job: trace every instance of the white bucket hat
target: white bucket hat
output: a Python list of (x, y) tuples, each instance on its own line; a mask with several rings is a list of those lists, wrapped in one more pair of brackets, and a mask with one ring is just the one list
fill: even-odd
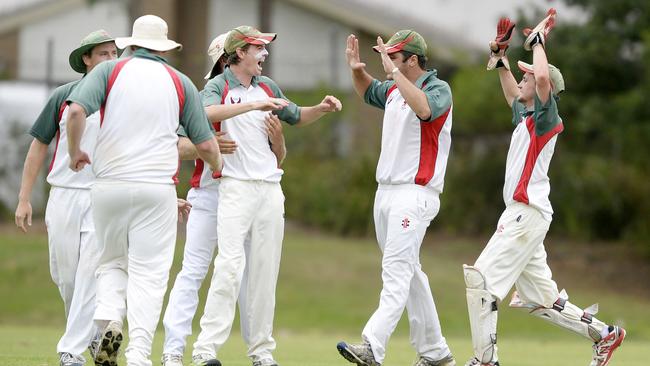
[(176, 48), (181, 49), (182, 45), (167, 38), (168, 28), (167, 23), (160, 17), (153, 15), (144, 15), (135, 20), (131, 37), (119, 37), (115, 39), (116, 46), (121, 49), (131, 46), (137, 46), (157, 51), (168, 51)]
[(213, 61), (213, 65), (210, 71), (205, 75), (204, 79), (210, 79), (216, 76), (216, 71), (218, 64), (219, 59), (223, 56), (225, 52), (224, 47), (225, 40), (229, 33), (230, 32), (228, 32), (221, 34), (214, 38), (209, 47), (207, 52)]

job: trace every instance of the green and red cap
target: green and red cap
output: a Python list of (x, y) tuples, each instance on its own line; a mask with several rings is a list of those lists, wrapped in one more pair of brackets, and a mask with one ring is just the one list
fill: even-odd
[(224, 49), (227, 55), (233, 54), (237, 48), (243, 47), (247, 44), (258, 45), (266, 45), (273, 41), (277, 37), (277, 33), (263, 33), (256, 29), (250, 26), (240, 26), (230, 31), (224, 43)]
[[(386, 49), (388, 54), (390, 54), (402, 51), (406, 51), (421, 56), (426, 56), (427, 50), (427, 46), (422, 36), (418, 33), (412, 30), (400, 30), (391, 37), (385, 44)], [(379, 52), (378, 46), (374, 46), (373, 49), (377, 52)]]

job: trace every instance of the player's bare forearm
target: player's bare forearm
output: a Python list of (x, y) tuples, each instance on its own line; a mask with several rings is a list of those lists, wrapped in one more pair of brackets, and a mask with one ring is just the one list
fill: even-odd
[(548, 100), (551, 89), (548, 61), (543, 44), (537, 44), (532, 46), (533, 54), (533, 67), (536, 86), (536, 92), (541, 102), (544, 103)]
[(198, 156), (205, 162), (206, 162), (213, 171), (222, 171), (223, 163), (216, 137), (214, 137), (205, 141), (195, 145)]
[(68, 139), (68, 151), (70, 156), (74, 156), (80, 149), (81, 138), (85, 129), (86, 121), (86, 113), (83, 107), (76, 103), (72, 103), (69, 107), (66, 131)]
[(512, 73), (512, 72), (504, 67), (500, 67), (498, 70), (501, 85), (504, 96), (508, 105), (511, 106), (519, 94), (519, 90), (517, 82)]
[(198, 155), (196, 148), (189, 138), (183, 136), (179, 136), (178, 147), (179, 152), (179, 156), (181, 160), (193, 160), (197, 159)]
[(278, 162), (278, 166), (281, 166), (286, 156), (287, 152), (286, 146), (284, 142), (284, 138), (281, 143), (272, 143), (271, 146), (271, 150), (274, 154), (275, 155)]
[(372, 76), (365, 71), (365, 68), (361, 68), (357, 69), (352, 69), (352, 75), (353, 85), (356, 93), (362, 98), (364, 98), (365, 94), (373, 79)]
[(46, 145), (34, 138), (28, 151), (24, 164), (20, 189), (19, 195), (18, 197), (19, 201), (30, 201), (31, 193), (36, 179), (46, 157), (48, 145)]
[(393, 74), (393, 78), (401, 94), (409, 106), (421, 120), (427, 121), (431, 119), (432, 112), (425, 94), (422, 90), (418, 88), (400, 72), (398, 71)]
[(300, 118), (299, 122), (294, 126), (298, 127), (303, 127), (308, 125), (323, 117), (326, 113), (319, 110), (317, 106), (311, 106), (307, 107), (300, 107), (301, 112), (300, 113)]
[(205, 108), (205, 110), (209, 120), (214, 123), (215, 122), (223, 121), (230, 118), (250, 111), (256, 109), (255, 102), (251, 102), (247, 103), (240, 103), (224, 105), (211, 105)]

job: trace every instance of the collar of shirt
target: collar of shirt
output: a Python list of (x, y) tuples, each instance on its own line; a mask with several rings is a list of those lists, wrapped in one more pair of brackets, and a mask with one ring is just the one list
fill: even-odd
[(416, 80), (415, 85), (417, 88), (422, 89), (425, 84), (427, 83), (430, 78), (436, 78), (437, 76), (437, 70), (433, 69), (429, 69), (431, 70), (428, 70)]
[(159, 55), (155, 54), (144, 48), (139, 48), (133, 52), (132, 55), (134, 57), (144, 58), (156, 61), (162, 62), (168, 65), (168, 61), (163, 57)]
[[(231, 71), (230, 67), (226, 67), (224, 72), (224, 76), (229, 85), (233, 88), (237, 86), (244, 86), (234, 73)], [(252, 76), (251, 85), (251, 86), (255, 87), (258, 85), (259, 81), (259, 77), (257, 76)]]

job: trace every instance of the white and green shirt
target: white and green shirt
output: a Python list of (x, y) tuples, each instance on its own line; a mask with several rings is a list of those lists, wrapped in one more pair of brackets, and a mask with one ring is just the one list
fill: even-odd
[[(216, 129), (228, 133), (228, 138), (237, 142), (238, 147), (234, 153), (223, 155), (224, 165), (221, 176), (234, 178), (242, 180), (259, 180), (271, 182), (279, 182), (283, 173), (279, 166), (276, 156), (271, 150), (270, 144), (264, 121), (267, 112), (254, 110), (227, 119), (216, 124)], [(258, 101), (273, 97), (287, 99), (273, 80), (265, 76), (253, 77), (250, 87), (244, 87), (228, 67), (224, 72), (210, 80), (201, 92), (202, 101), (205, 107), (212, 105), (225, 105)], [(211, 182), (212, 173), (201, 161), (197, 159), (194, 175), (191, 182), (193, 187), (202, 187)], [(276, 112), (280, 119), (292, 125), (297, 123), (300, 119), (300, 108), (295, 104), (290, 102), (288, 106)]]
[(375, 178), (380, 185), (416, 184), (430, 188), (439, 193), (443, 191), (445, 172), (451, 143), (452, 113), (452, 97), (450, 88), (447, 83), (437, 78), (436, 70), (428, 71), (416, 80), (415, 85), (425, 93), (431, 110), (431, 117), (426, 121), (421, 120), (406, 102), (393, 80), (381, 82), (373, 80), (365, 93), (364, 99), (366, 103), (385, 110), (383, 121), (381, 150)]
[(193, 143), (198, 144), (214, 137), (196, 88), (186, 76), (169, 66), (164, 58), (153, 54), (144, 49), (138, 49), (131, 57), (104, 62), (95, 67), (77, 86), (67, 100), (81, 105), (88, 115), (100, 110), (100, 128), (93, 160), (91, 165), (98, 180), (112, 180), (134, 182), (176, 184), (179, 165), (177, 129), (181, 123)]
[(503, 192), (503, 196), (506, 206), (515, 202), (519, 202), (529, 205), (538, 209), (546, 220), (551, 221), (553, 210), (549, 199), (550, 183), (548, 172), (558, 134), (563, 131), (563, 123), (558, 113), (556, 97), (551, 95), (544, 105), (536, 94), (533, 111), (528, 111), (524, 105), (515, 100), (512, 105), (513, 118), (512, 122), (516, 126), (512, 136), (506, 162), (505, 181)]
[[(70, 159), (68, 153), (66, 126), (68, 107), (66, 100), (72, 91), (81, 80), (77, 80), (59, 87), (55, 90), (30, 130), (30, 134), (42, 143), (48, 145), (56, 138), (56, 146), (47, 177), (47, 182), (52, 186), (79, 189), (89, 189), (94, 181), (94, 175), (90, 166), (86, 166), (81, 171), (76, 173), (69, 168)], [(87, 152), (92, 162), (94, 148), (99, 128), (99, 113), (94, 113), (86, 118), (86, 128), (81, 139), (81, 149)]]

